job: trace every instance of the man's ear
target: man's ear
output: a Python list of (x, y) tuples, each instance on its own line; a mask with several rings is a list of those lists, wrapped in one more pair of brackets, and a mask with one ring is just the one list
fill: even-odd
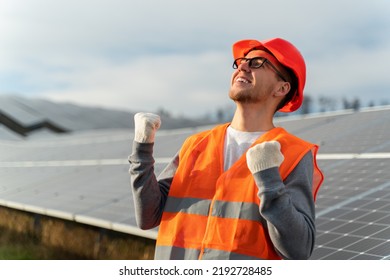
[(280, 97), (278, 96), (283, 96), (287, 95), (291, 88), (291, 86), (289, 82), (280, 82), (278, 85), (278, 87), (276, 91), (275, 92), (275, 96)]

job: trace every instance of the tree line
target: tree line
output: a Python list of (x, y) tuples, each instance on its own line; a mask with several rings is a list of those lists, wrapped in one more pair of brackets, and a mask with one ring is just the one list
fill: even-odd
[[(370, 101), (366, 104), (363, 103), (360, 98), (355, 97), (351, 98), (339, 98), (328, 96), (320, 96), (316, 98), (310, 95), (305, 95), (302, 105), (299, 110), (298, 110), (292, 114), (306, 114), (322, 112), (327, 112), (339, 110), (343, 110), (351, 109), (357, 111), (362, 107), (369, 107), (389, 105), (390, 104), (388, 100), (383, 100), (378, 102)], [(204, 117), (209, 118), (215, 119), (216, 122), (223, 122), (230, 121), (233, 115), (234, 111), (234, 105), (231, 104), (226, 106), (217, 108), (214, 117), (210, 115)], [(284, 116), (287, 114), (281, 113), (277, 113), (276, 116)]]
[[(371, 101), (365, 104), (358, 97), (348, 98), (338, 98), (330, 96), (322, 96), (316, 97), (306, 94), (301, 107), (295, 112), (287, 114), (277, 112), (275, 116), (287, 116), (291, 115), (329, 112), (338, 110), (349, 109), (357, 111), (362, 107), (369, 107), (389, 105), (390, 103), (388, 100), (383, 100), (378, 102)], [(166, 119), (171, 119), (186, 123), (191, 122), (195, 122), (195, 124), (201, 125), (211, 123), (222, 123), (231, 121), (233, 116), (235, 107), (233, 103), (228, 103), (230, 104), (217, 107), (214, 112), (210, 112), (195, 118), (190, 118), (183, 115), (177, 116), (173, 116), (170, 111), (160, 107), (157, 111), (157, 114)]]

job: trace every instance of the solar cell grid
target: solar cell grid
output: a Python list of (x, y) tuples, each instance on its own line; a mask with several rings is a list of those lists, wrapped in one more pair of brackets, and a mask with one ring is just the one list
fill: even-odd
[[(365, 199), (359, 199), (350, 203), (341, 208), (337, 208), (318, 217), (316, 222), (317, 228), (317, 234), (316, 247), (313, 254), (312, 259), (353, 259), (357, 256), (366, 259), (383, 259), (389, 254), (390, 226), (388, 223), (390, 212), (381, 210), (383, 207), (377, 205), (379, 198), (372, 199), (367, 198)], [(386, 200), (381, 205), (388, 205), (390, 201)], [(360, 206), (359, 208), (354, 207), (357, 201)], [(379, 193), (371, 194), (374, 198)]]
[[(388, 171), (390, 163), (389, 159), (371, 160), (320, 160), (319, 164), (325, 174), (325, 181), (318, 195), (317, 202), (317, 235), (316, 246), (311, 259), (387, 259), (390, 254), (389, 246), (390, 234), (389, 225), (390, 193), (389, 189), (390, 175)], [(377, 116), (373, 113), (355, 114), (348, 116), (344, 116), (340, 118), (341, 123), (330, 123), (321, 127), (322, 132), (313, 133), (316, 129), (309, 132), (316, 135), (322, 144), (320, 152), (331, 152), (352, 153), (366, 152), (389, 151), (389, 122), (383, 121), (390, 118), (388, 112), (382, 111)], [(347, 127), (354, 124), (353, 129)]]
[(320, 151), (323, 153), (338, 152), (342, 153), (376, 151), (389, 151), (390, 127), (390, 117), (386, 109), (381, 111), (368, 111), (357, 113), (351, 113), (334, 116), (324, 117), (325, 121), (319, 122), (314, 125), (305, 128), (306, 119), (299, 125), (303, 128), (296, 130), (293, 129), (292, 122), (281, 123), (287, 128), (292, 127), (291, 131), (297, 133), (303, 138), (321, 145)]

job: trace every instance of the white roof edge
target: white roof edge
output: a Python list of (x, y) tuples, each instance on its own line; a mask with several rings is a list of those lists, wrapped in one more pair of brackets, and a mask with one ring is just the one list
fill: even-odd
[(99, 227), (101, 228), (112, 229), (112, 224), (111, 222), (106, 220), (93, 217), (90, 217), (86, 215), (75, 215), (75, 216), (74, 220), (77, 222), (90, 225)]
[(316, 155), (317, 160), (334, 160), (353, 159), (389, 159), (390, 157), (390, 153), (386, 152), (380, 152), (376, 153), (320, 153)]
[(118, 223), (113, 223), (113, 230), (120, 232), (127, 233), (133, 235), (141, 236), (142, 237), (152, 239), (157, 239), (157, 231), (155, 230), (143, 230), (137, 227), (126, 224)]
[(351, 114), (357, 112), (374, 112), (379, 111), (390, 110), (390, 105), (382, 105), (384, 106), (366, 107), (361, 108), (358, 110), (348, 109), (342, 110), (330, 111), (305, 114), (301, 114), (290, 116), (275, 117), (275, 121), (285, 122), (283, 121), (292, 121), (304, 119), (309, 119), (325, 117), (329, 117), (346, 115)]

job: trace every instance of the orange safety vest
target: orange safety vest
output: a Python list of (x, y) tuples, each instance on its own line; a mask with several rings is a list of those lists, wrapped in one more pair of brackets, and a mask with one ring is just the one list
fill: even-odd
[[(211, 130), (199, 133), (187, 139), (183, 145), (179, 155), (179, 165), (172, 183), (162, 217), (157, 238), (155, 258), (160, 259), (280, 259), (274, 248), (267, 230), (263, 225), (264, 218), (259, 214), (259, 204), (258, 189), (247, 166), (245, 154), (228, 170), (224, 172), (224, 142), (226, 130), (229, 124), (223, 124)], [(291, 135), (282, 128), (274, 128), (264, 134), (255, 141), (252, 146), (262, 142), (274, 140), (279, 141), (285, 159), (279, 168), (282, 179), (285, 180), (307, 152), (312, 151), (314, 167), (313, 186), (313, 192), (314, 200), (324, 177), (316, 164), (317, 146)]]

